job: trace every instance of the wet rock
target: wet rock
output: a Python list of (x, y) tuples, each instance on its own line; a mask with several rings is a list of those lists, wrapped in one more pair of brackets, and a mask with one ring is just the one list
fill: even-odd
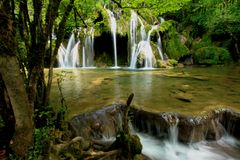
[(132, 122), (134, 127), (140, 131), (149, 133), (158, 137), (167, 138), (169, 134), (169, 128), (175, 125), (178, 129), (178, 140), (185, 143), (194, 142), (198, 142), (204, 140), (216, 140), (220, 139), (223, 135), (225, 131), (237, 138), (239, 138), (240, 134), (240, 114), (229, 110), (213, 111), (207, 115), (199, 116), (186, 116), (174, 113), (153, 113), (142, 110), (136, 109), (132, 109), (132, 114), (135, 116)]
[(73, 133), (76, 136), (80, 136), (85, 138), (94, 139), (99, 139), (106, 138), (115, 137), (116, 133), (121, 130), (122, 126), (122, 116), (123, 112), (122, 108), (124, 105), (117, 104), (115, 105), (109, 106), (102, 109), (95, 111), (97, 112), (85, 113), (72, 118), (69, 122), (69, 128)]
[[(175, 113), (167, 112), (161, 112), (159, 113), (146, 111), (141, 109), (131, 108), (130, 112), (131, 116), (131, 121), (132, 125), (136, 130), (154, 135), (160, 138), (168, 138), (170, 133), (169, 129), (174, 126), (176, 126), (178, 130), (178, 140), (185, 143), (194, 142), (198, 142), (202, 140), (216, 140), (220, 139), (225, 131), (236, 138), (240, 138), (240, 114), (228, 109), (221, 109), (213, 111), (208, 114), (199, 116), (187, 116)], [(115, 137), (117, 132), (121, 131), (122, 123), (123, 109), (121, 108), (125, 105), (113, 105), (102, 109), (95, 112), (82, 114), (73, 118), (69, 123), (69, 125), (75, 136), (81, 136), (85, 138), (95, 139), (102, 139), (105, 137)]]

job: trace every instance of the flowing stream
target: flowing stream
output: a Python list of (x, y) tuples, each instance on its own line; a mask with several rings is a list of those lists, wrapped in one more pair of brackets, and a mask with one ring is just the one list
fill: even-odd
[(174, 143), (170, 140), (169, 139), (163, 140), (161, 140), (148, 134), (144, 133), (137, 133), (143, 146), (143, 148), (142, 153), (148, 157), (152, 160), (207, 160), (239, 160), (240, 158), (240, 145), (239, 141), (238, 141), (232, 137), (226, 135), (219, 140), (210, 142), (204, 141), (196, 143), (186, 144), (182, 144), (178, 142)]
[(116, 20), (114, 16), (113, 12), (107, 9), (107, 11), (109, 15), (110, 26), (112, 34), (113, 39), (114, 53), (114, 68), (118, 68), (117, 59), (117, 46), (116, 37), (117, 25)]
[[(51, 94), (51, 106), (60, 106), (61, 99), (60, 98), (57, 83), (57, 79), (61, 75), (63, 79), (61, 85), (64, 97), (69, 108), (68, 117), (69, 118), (84, 112), (94, 111), (110, 104), (117, 103), (125, 103), (127, 97), (132, 91), (135, 95), (132, 104), (138, 108), (153, 112), (176, 112), (187, 115), (203, 115), (209, 113), (209, 111), (216, 108), (229, 107), (240, 112), (240, 66), (232, 66), (200, 67), (178, 68), (174, 69), (136, 70), (130, 70), (124, 69), (120, 70), (104, 69), (54, 69), (54, 73), (53, 88)], [(216, 141), (209, 142), (203, 141), (196, 143), (183, 144), (177, 141), (177, 136), (178, 132), (177, 127), (173, 126), (169, 130), (169, 139), (163, 139), (151, 136), (151, 133), (143, 133), (137, 132), (143, 145), (143, 153), (153, 160), (208, 160), (240, 160), (240, 145), (238, 141), (227, 135)]]

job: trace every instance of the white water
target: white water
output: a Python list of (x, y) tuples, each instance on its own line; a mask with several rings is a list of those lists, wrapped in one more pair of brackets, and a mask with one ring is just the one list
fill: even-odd
[(162, 61), (163, 60), (164, 60), (163, 54), (162, 47), (161, 37), (159, 33), (158, 36), (159, 36), (158, 39), (157, 47), (159, 54), (159, 55)]
[(109, 15), (109, 22), (112, 34), (113, 39), (114, 51), (114, 68), (118, 68), (117, 59), (117, 52), (116, 39), (116, 35), (117, 27), (116, 20), (114, 16), (113, 12), (111, 12), (111, 11), (107, 9), (107, 11)]
[(86, 63), (85, 58), (86, 60), (85, 55), (85, 47), (83, 45), (82, 50), (82, 66), (83, 68), (86, 67)]
[[(131, 12), (130, 27), (130, 37), (131, 53), (131, 57), (130, 68), (132, 69), (136, 69), (137, 67), (137, 62), (139, 62), (141, 67), (145, 69), (149, 69), (153, 68), (154, 62), (153, 60), (155, 59), (150, 42), (150, 37), (153, 30), (157, 29), (158, 26), (152, 26), (152, 29), (149, 31), (147, 37), (146, 34), (145, 27), (142, 21), (134, 11)], [(140, 39), (138, 42), (138, 34), (137, 29), (138, 25), (138, 21), (139, 21), (141, 26), (140, 29)]]
[(169, 128), (169, 139), (165, 140), (160, 140), (154, 137), (144, 133), (137, 133), (143, 146), (142, 153), (148, 157), (152, 160), (238, 160), (240, 157), (239, 153), (239, 148), (240, 142), (233, 138), (227, 135), (221, 138), (220, 140), (211, 142), (204, 141), (197, 143), (186, 144), (186, 145), (182, 144), (177, 141), (178, 131), (176, 125)]
[[(137, 66), (137, 62), (139, 59), (139, 57), (143, 60), (141, 66), (143, 66), (144, 69), (148, 69), (153, 68), (153, 60), (155, 59), (150, 42), (150, 37), (153, 30), (157, 28), (156, 26), (152, 26), (152, 28), (148, 33), (147, 39), (143, 40), (142, 40), (138, 43), (136, 49), (134, 46), (131, 58), (132, 57), (131, 61), (130, 66), (131, 69), (135, 69)], [(141, 37), (144, 37), (144, 35), (145, 34), (141, 33)], [(140, 31), (144, 31), (143, 29)], [(133, 45), (136, 46), (136, 44)], [(136, 39), (135, 37), (134, 39)]]
[(85, 32), (85, 45), (83, 49), (83, 57), (81, 57), (85, 60), (83, 60), (84, 62), (82, 66), (85, 67), (93, 67), (94, 65), (94, 31), (93, 26), (87, 34), (86, 29)]
[(58, 50), (58, 61), (59, 67), (64, 68), (74, 68), (78, 66), (79, 64), (79, 57), (78, 48), (80, 41), (79, 41), (76, 43), (75, 41), (74, 34), (72, 34), (69, 40), (66, 48), (61, 44)]

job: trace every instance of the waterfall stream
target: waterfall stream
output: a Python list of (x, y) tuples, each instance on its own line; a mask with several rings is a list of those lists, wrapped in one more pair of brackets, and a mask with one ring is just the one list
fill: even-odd
[(82, 67), (85, 68), (94, 67), (94, 29), (92, 26), (89, 31), (88, 33), (86, 28), (84, 31), (85, 37), (85, 42), (83, 47), (83, 51), (82, 51), (83, 56), (82, 58), (84, 63), (82, 63)]
[(114, 16), (113, 12), (107, 9), (107, 11), (109, 15), (109, 22), (112, 34), (113, 39), (114, 53), (114, 68), (118, 68), (117, 59), (117, 50), (116, 37), (117, 25), (116, 20)]
[[(152, 26), (151, 30), (148, 31), (148, 34), (146, 34), (144, 23), (142, 21), (134, 11), (131, 12), (130, 27), (130, 36), (131, 54), (130, 69), (142, 68), (147, 69), (151, 68), (150, 69), (154, 67), (154, 63), (155, 57), (153, 53), (152, 48), (150, 43), (150, 39), (152, 31), (157, 29), (159, 27), (158, 25)], [(158, 45), (160, 57), (163, 59), (161, 56), (162, 55), (161, 48), (161, 40), (159, 41), (158, 39)], [(138, 20), (140, 23), (140, 40), (138, 40), (138, 34), (137, 30), (138, 24)]]
[(63, 44), (61, 44), (58, 50), (58, 61), (59, 67), (64, 68), (74, 68), (78, 66), (79, 64), (79, 54), (78, 49), (80, 42), (80, 41), (75, 42), (75, 39), (74, 34), (72, 34), (69, 40), (66, 49)]
[[(177, 143), (173, 143), (169, 140), (160, 140), (157, 138), (152, 136), (145, 133), (137, 133), (143, 146), (143, 148), (142, 153), (148, 157), (152, 160), (193, 160), (191, 159), (198, 160), (237, 160), (240, 158), (239, 151), (238, 146), (239, 148), (239, 141), (227, 135), (221, 138), (220, 140), (212, 142), (202, 141), (202, 142), (187, 144), (182, 144), (178, 142)], [(177, 135), (172, 134), (175, 136)]]

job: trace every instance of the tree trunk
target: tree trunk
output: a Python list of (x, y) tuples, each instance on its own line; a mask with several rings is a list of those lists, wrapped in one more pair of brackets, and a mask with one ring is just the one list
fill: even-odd
[(59, 26), (56, 32), (57, 39), (55, 47), (52, 55), (51, 56), (51, 60), (49, 69), (48, 74), (48, 81), (46, 89), (45, 101), (44, 103), (45, 105), (49, 103), (50, 98), (51, 86), (52, 86), (53, 72), (54, 62), (55, 62), (58, 51), (58, 49), (60, 46), (60, 45), (64, 38), (64, 30), (66, 25), (67, 19), (74, 5), (74, 0), (70, 0), (70, 1), (67, 7), (66, 7), (64, 15), (59, 24)]
[(15, 132), (13, 140), (11, 147), (18, 155), (23, 156), (24, 156), (28, 148), (32, 143), (33, 121), (32, 119), (33, 111), (29, 104), (28, 99), (25, 88), (24, 87), (24, 82), (23, 77), (20, 71), (18, 62), (16, 57), (12, 56), (1, 56), (0, 61), (0, 71), (7, 91), (14, 114), (15, 119), (16, 121), (15, 128)]
[(11, 147), (17, 154), (21, 156), (25, 156), (28, 148), (32, 143), (33, 123), (32, 119), (33, 117), (33, 112), (30, 106), (25, 88), (23, 76), (20, 71), (19, 63), (16, 57), (16, 47), (15, 32), (15, 28), (12, 15), (10, 14), (11, 9), (9, 1), (3, 1), (6, 3), (1, 4), (0, 13), (0, 35), (1, 33), (0, 40), (0, 73), (2, 77), (6, 90), (6, 94), (9, 98), (9, 100), (14, 113), (15, 121), (16, 119), (15, 128), (15, 133), (13, 138)]

